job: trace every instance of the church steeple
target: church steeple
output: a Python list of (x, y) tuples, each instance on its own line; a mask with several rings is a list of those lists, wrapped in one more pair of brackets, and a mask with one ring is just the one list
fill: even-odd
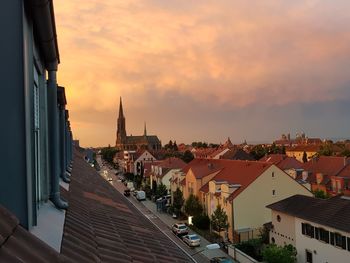
[(120, 96), (120, 100), (119, 113), (119, 118), (124, 118), (123, 109), (122, 103), (122, 99)]
[(144, 124), (144, 136), (147, 136), (146, 123), (145, 121)]
[(122, 98), (120, 96), (119, 114), (117, 121), (117, 131), (116, 145), (117, 147), (120, 145), (125, 143), (126, 141), (127, 135), (126, 137), (125, 119), (123, 112), (122, 102)]

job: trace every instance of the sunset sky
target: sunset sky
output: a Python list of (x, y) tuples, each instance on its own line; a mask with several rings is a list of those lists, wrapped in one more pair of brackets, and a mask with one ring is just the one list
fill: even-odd
[(157, 134), (164, 144), (170, 139), (187, 143), (194, 141), (224, 142), (228, 136), (234, 142), (270, 141), (279, 138), (281, 134), (290, 132), (294, 136), (297, 131), (303, 131), (311, 137), (350, 137), (350, 0), (319, 1), (315, 0), (199, 0), (84, 0), (55, 0), (56, 23), (61, 60), (58, 75), (59, 84), (66, 87), (67, 97), (71, 123), (75, 138), (84, 146), (97, 146), (114, 145), (119, 100), (122, 96), (128, 136), (143, 134), (143, 124), (146, 120), (148, 134)]

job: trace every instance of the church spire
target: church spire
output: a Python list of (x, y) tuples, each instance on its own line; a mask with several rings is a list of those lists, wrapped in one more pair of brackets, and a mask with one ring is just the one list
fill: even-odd
[(119, 118), (124, 118), (123, 109), (122, 103), (122, 99), (120, 95), (120, 101), (119, 114)]
[(147, 136), (146, 123), (145, 121), (144, 124), (144, 136)]

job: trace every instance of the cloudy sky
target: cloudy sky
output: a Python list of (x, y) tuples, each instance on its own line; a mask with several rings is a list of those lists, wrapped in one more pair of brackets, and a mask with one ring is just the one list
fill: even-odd
[(142, 134), (144, 120), (149, 134), (157, 134), (164, 144), (171, 139), (187, 143), (199, 140), (223, 143), (228, 136), (234, 142), (270, 141), (279, 137), (283, 133), (303, 131), (310, 137), (350, 137), (350, 1), (346, 0), (249, 0), (103, 0), (61, 0), (55, 2), (56, 22), (61, 59), (58, 77), (60, 84), (66, 87), (70, 116), (74, 134), (84, 146), (100, 146), (114, 144), (119, 97), (122, 96), (128, 134)]

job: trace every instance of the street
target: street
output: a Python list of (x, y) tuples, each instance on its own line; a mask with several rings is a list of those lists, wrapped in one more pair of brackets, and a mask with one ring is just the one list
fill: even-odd
[[(127, 197), (123, 196), (125, 198), (132, 204), (147, 218), (165, 235), (170, 239), (185, 253), (190, 256), (193, 256), (196, 262), (201, 263), (209, 262), (209, 259), (215, 257), (225, 257), (229, 256), (220, 249), (207, 250), (206, 246), (210, 244), (208, 241), (201, 237), (201, 243), (200, 247), (191, 248), (186, 245), (181, 239), (181, 238), (173, 234), (170, 227), (175, 223), (180, 221), (174, 219), (169, 215), (165, 213), (158, 212), (156, 209), (156, 204), (149, 200), (142, 201), (138, 201), (133, 195)], [(115, 171), (111, 169), (106, 165), (103, 165), (100, 156), (97, 156), (97, 160), (100, 165), (101, 169), (100, 174), (107, 180), (111, 178), (110, 182), (118, 192), (123, 193), (126, 188), (119, 178), (115, 175)], [(189, 230), (189, 234), (196, 234), (190, 228)]]

